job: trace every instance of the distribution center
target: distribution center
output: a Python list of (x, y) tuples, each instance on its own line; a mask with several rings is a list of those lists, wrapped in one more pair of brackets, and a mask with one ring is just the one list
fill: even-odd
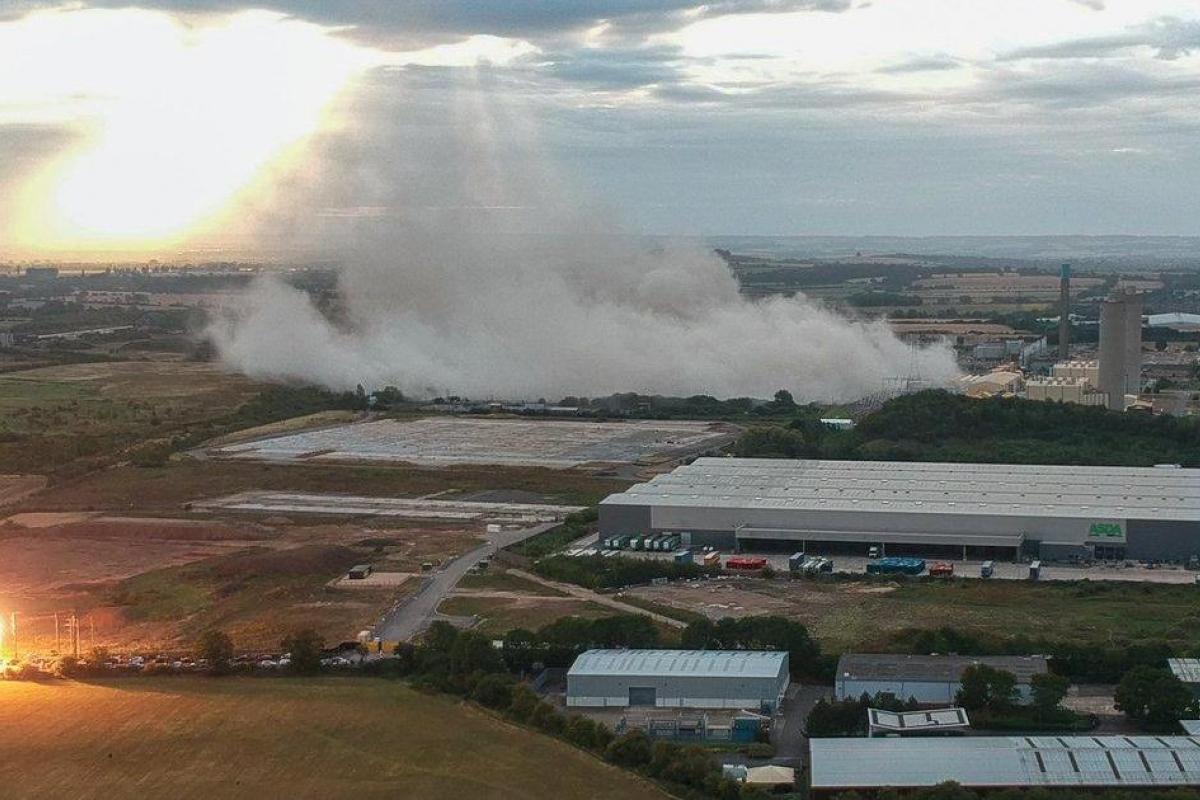
[(1048, 559), (1087, 558), (1185, 560), (1200, 555), (1200, 477), (1197, 470), (1174, 467), (1102, 467), (720, 458), (708, 457), (608, 497), (600, 505), (601, 536), (676, 532), (685, 546), (709, 546), (731, 550), (838, 550), (865, 553), (868, 547), (881, 546), (885, 552), (1004, 558), (1024, 556)]

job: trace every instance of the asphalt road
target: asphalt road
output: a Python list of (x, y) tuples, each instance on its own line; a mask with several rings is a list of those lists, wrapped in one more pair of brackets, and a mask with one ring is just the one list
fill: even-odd
[(554, 527), (558, 523), (548, 523), (529, 528), (486, 534), (486, 543), (450, 561), (431, 574), (423, 578), (423, 585), (416, 593), (388, 612), (375, 630), (374, 635), (384, 641), (407, 641), (423, 631), (433, 620), (437, 607), (445, 597), (481, 558), (494, 554), (497, 550), (517, 543)]

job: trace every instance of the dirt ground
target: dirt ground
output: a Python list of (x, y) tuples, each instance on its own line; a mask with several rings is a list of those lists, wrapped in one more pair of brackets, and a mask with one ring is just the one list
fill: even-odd
[(17, 502), (43, 489), (47, 484), (47, 480), (44, 476), (36, 475), (0, 475), (0, 507)]
[(84, 650), (96, 643), (122, 652), (168, 650), (190, 645), (199, 631), (209, 626), (229, 631), (241, 649), (274, 650), (284, 634), (298, 627), (316, 627), (329, 642), (351, 640), (399, 599), (418, 588), (416, 580), (344, 589), (336, 581), (352, 563), (370, 563), (383, 573), (418, 573), (423, 562), (440, 562), (476, 545), (480, 531), (447, 525), (401, 524), (391, 526), (315, 523), (278, 518), (267, 521), (109, 516), (94, 512), (26, 512), (0, 521), (0, 616), (17, 611), (22, 651), (55, 649), (55, 613), (59, 626), (59, 646), (64, 646), (64, 620), (73, 610), (80, 614)]

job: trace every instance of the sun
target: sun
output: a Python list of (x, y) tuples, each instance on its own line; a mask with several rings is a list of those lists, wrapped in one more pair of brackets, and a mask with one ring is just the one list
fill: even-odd
[[(336, 35), (330, 29), (266, 12), (247, 12), (191, 24), (161, 12), (131, 9), (116, 11), (75, 11), (35, 13), (20, 21), (19, 35), (0, 34), (0, 48), (8, 43), (22, 52), (0, 57), (0, 67), (25, 58), (39, 70), (34, 90), (42, 101), (57, 99), (55, 111), (76, 133), (76, 143), (25, 182), (12, 237), (29, 250), (150, 249), (185, 239), (225, 210), (234, 197), (254, 188), (255, 182), (282, 159), (297, 157), (307, 139), (330, 124), (330, 106), (355, 78), (379, 62), (379, 54)], [(37, 55), (69, 47), (73, 56), (60, 62)], [(0, 78), (0, 100), (6, 88)]]

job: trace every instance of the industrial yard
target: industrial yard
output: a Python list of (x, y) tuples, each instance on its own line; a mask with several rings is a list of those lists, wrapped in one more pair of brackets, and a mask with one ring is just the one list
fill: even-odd
[(403, 462), (427, 466), (445, 466), (461, 464), (489, 464), (515, 466), (535, 466), (563, 469), (592, 464), (648, 464), (676, 460), (713, 450), (731, 442), (737, 430), (725, 425), (700, 422), (663, 422), (651, 421), (605, 422), (546, 420), (538, 421), (433, 417), (408, 421), (385, 420), (326, 428), (216, 448), (211, 454), (219, 457), (272, 461), (344, 461)]

